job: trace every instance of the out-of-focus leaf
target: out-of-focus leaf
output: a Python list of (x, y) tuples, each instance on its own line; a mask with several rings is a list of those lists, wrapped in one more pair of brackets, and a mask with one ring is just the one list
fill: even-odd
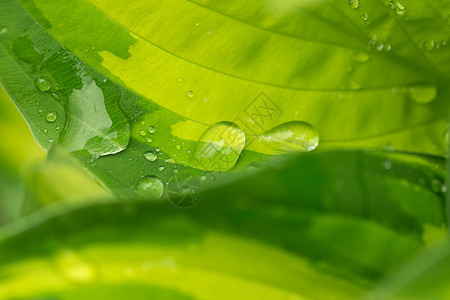
[[(139, 298), (142, 292), (149, 297), (167, 293), (175, 299), (355, 299), (361, 296), (380, 278), (447, 233), (442, 185), (445, 175), (443, 159), (435, 157), (421, 157), (400, 153), (330, 152), (303, 155), (284, 164), (277, 162), (276, 167), (266, 170), (254, 170), (255, 174), (201, 193), (198, 205), (188, 210), (178, 209), (167, 202), (130, 202), (100, 203), (76, 209), (56, 203), (44, 211), (37, 212), (0, 230), (0, 299), (40, 297), (71, 299), (77, 295), (86, 299), (96, 299), (97, 295), (114, 284), (118, 299), (126, 299), (136, 288)], [(171, 198), (173, 203), (180, 205), (193, 198)]]
[(424, 299), (443, 300), (449, 299), (450, 294), (449, 281), (450, 271), (450, 245), (447, 240), (446, 241), (420, 254), (384, 280), (362, 299), (367, 300), (382, 300), (386, 299), (399, 300), (420, 300)]
[[(77, 155), (108, 188), (122, 195), (132, 193), (139, 184), (142, 176), (157, 176), (164, 183), (170, 182), (174, 172), (193, 167), (211, 171), (228, 171), (236, 162), (242, 166), (274, 152), (310, 149), (317, 139), (305, 122), (312, 125), (320, 134), (321, 148), (379, 148), (388, 145), (396, 149), (444, 155), (445, 116), (448, 110), (449, 78), (448, 16), (450, 7), (445, 0), (405, 0), (398, 4), (377, 0), (357, 1), (357, 6), (348, 5), (348, 1), (220, 1), (140, 1), (70, 0), (66, 1), (34, 0), (4, 0), (0, 14), (0, 63), (0, 80), (20, 109), (43, 148), (58, 142)], [(144, 159), (149, 150), (157, 157), (154, 162)], [(228, 129), (216, 130), (218, 124), (231, 124)], [(204, 175), (199, 171), (191, 170), (192, 175), (198, 178)], [(205, 145), (214, 153), (199, 153)], [(214, 161), (203, 164), (205, 157)]]

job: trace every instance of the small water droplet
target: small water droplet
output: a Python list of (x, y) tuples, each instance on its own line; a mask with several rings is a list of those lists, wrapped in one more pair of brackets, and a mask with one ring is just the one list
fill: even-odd
[(252, 171), (256, 170), (261, 168), (261, 164), (257, 162), (252, 162), (247, 166), (247, 170)]
[[(382, 50), (387, 50), (387, 46), (385, 49), (385, 45), (380, 41), (375, 38), (369, 41), (369, 47), (372, 51), (379, 52), (384, 51)], [(390, 46), (389, 48), (388, 52), (390, 50)]]
[(173, 168), (173, 173), (177, 174), (178, 172), (179, 174), (179, 170), (175, 168), (174, 170)]
[(148, 137), (147, 140), (148, 143), (151, 143), (152, 142), (152, 138), (150, 137)]
[(406, 15), (406, 11), (404, 6), (397, 0), (390, 0), (388, 4), (388, 7), (391, 15), (401, 17)]
[(390, 170), (392, 166), (392, 162), (389, 160), (387, 159), (383, 161), (383, 166), (386, 170)]
[(434, 178), (433, 180), (432, 178), (431, 184), (432, 190), (436, 193), (443, 191), (442, 190), (442, 188), (443, 184), (441, 180)]
[(38, 76), (40, 77), (37, 77), (35, 83), (37, 87), (38, 87), (41, 92), (45, 92), (49, 90), (50, 90), (51, 86), (50, 82), (46, 79), (46, 78)]
[(148, 128), (148, 132), (150, 133), (154, 133), (155, 132), (155, 128), (153, 126), (149, 126)]
[(139, 123), (143, 126), (147, 123), (144, 121), (142, 121)]
[(157, 160), (157, 154), (152, 151), (148, 151), (143, 154), (145, 155), (143, 155), (146, 160), (153, 162)]
[(437, 89), (435, 85), (427, 84), (423, 84), (425, 85), (419, 85), (410, 87), (408, 91), (409, 91), (409, 95), (412, 100), (417, 103), (424, 104), (430, 103), (431, 102), (436, 98), (437, 94)]
[(158, 170), (161, 171), (163, 171), (165, 168), (163, 166), (159, 166)]
[(43, 129), (43, 133), (46, 134), (48, 133), (48, 129), (44, 128), (46, 129)]
[(181, 150), (181, 146), (180, 145), (176, 145), (176, 149), (179, 150)]
[(54, 140), (51, 138), (49, 139), (48, 140), (49, 143), (53, 143)]
[(193, 98), (194, 94), (195, 93), (191, 90), (190, 89), (187, 93), (187, 95), (189, 98)]
[(142, 130), (139, 132), (140, 136), (144, 137), (145, 135), (146, 137), (146, 132)]
[(365, 25), (369, 24), (369, 18), (367, 13), (363, 13), (362, 15), (361, 13), (361, 17), (364, 25), (365, 23)]
[(367, 53), (363, 52), (360, 52), (353, 55), (352, 59), (357, 62), (364, 63), (369, 61), (369, 55)]
[(348, 6), (353, 9), (355, 9), (359, 7), (359, 0), (348, 0)]
[(156, 147), (155, 150), (156, 152), (160, 152), (160, 148), (158, 147)]
[(56, 121), (58, 116), (57, 114), (58, 113), (54, 111), (50, 111), (46, 114), (45, 118), (47, 122), (52, 123)]
[(202, 175), (201, 177), (200, 175), (200, 180), (202, 181), (206, 181), (207, 178), (206, 175)]
[(61, 95), (60, 97), (57, 93), (53, 93), (51, 94), (54, 99), (58, 101), (62, 100), (61, 99)]
[(261, 144), (262, 147), (266, 147), (270, 149), (270, 152), (278, 153), (291, 152), (308, 152), (314, 150), (317, 146), (319, 142), (319, 135), (316, 129), (309, 123), (301, 121), (292, 121), (280, 125), (270, 130), (258, 138), (258, 140)]
[(359, 90), (361, 87), (362, 86), (358, 83), (353, 81), (350, 81), (349, 85), (350, 89), (355, 90)]
[(154, 176), (146, 176), (140, 180), (136, 188), (139, 193), (149, 198), (154, 200), (159, 199), (163, 195), (164, 189), (164, 185), (162, 181), (158, 178)]
[(36, 101), (36, 106), (39, 106), (40, 105), (40, 101)]
[(422, 45), (423, 49), (426, 51), (430, 51), (434, 49), (435, 47), (435, 42), (433, 41), (425, 41)]

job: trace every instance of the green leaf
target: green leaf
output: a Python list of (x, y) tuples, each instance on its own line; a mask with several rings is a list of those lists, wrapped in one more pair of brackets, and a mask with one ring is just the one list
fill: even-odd
[[(446, 234), (446, 222), (443, 193), (441, 187), (445, 172), (442, 158), (422, 157), (396, 153), (331, 152), (304, 155), (270, 169), (255, 172), (252, 176), (201, 193), (198, 205), (189, 210), (177, 209), (167, 202), (92, 202), (89, 206), (77, 202), (70, 205), (57, 203), (0, 229), (0, 299), (43, 297), (72, 300), (76, 296), (94, 299), (111, 287), (118, 293), (116, 299), (127, 299), (136, 292), (136, 297), (166, 295), (175, 299), (315, 299), (355, 299), (362, 295), (382, 277)], [(178, 205), (191, 199), (182, 196), (171, 200)]]
[[(380, 148), (388, 146), (400, 150), (444, 155), (445, 118), (448, 108), (450, 66), (448, 17), (450, 6), (445, 0), (408, 0), (393, 2), (374, 0), (361, 1), (355, 9), (345, 1), (272, 1), (228, 2), (178, 0), (169, 2), (151, 1), (68, 0), (63, 2), (46, 0), (5, 0), (1, 12), (0, 81), (17, 104), (39, 143), (46, 149), (58, 142), (71, 151), (110, 189), (121, 195), (133, 193), (142, 176), (157, 176), (165, 184), (172, 179), (173, 173), (188, 169), (194, 178), (204, 176), (200, 170), (229, 171), (237, 161), (237, 169), (279, 152), (304, 151), (315, 147), (316, 129), (320, 137), (319, 148)], [(227, 124), (245, 133), (245, 141), (213, 130), (217, 124)], [(206, 146), (216, 152), (206, 163), (195, 155)], [(148, 151), (158, 152), (156, 161), (148, 162), (143, 155)], [(204, 138), (208, 132), (215, 132), (218, 136)], [(290, 128), (291, 124), (307, 124), (307, 126)]]
[(397, 271), (386, 278), (362, 299), (399, 299), (447, 299), (449, 292), (448, 282), (450, 259), (449, 254), (450, 254), (448, 241), (445, 240), (438, 245), (428, 250), (421, 253), (409, 261)]

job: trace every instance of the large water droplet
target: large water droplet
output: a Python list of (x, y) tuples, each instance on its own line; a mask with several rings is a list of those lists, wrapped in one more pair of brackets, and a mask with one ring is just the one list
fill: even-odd
[(219, 171), (226, 171), (234, 167), (245, 145), (245, 134), (235, 123), (229, 122), (220, 122), (211, 126), (203, 133), (193, 154), (191, 161), (194, 166), (204, 170)]
[(314, 150), (317, 146), (319, 142), (319, 135), (316, 129), (309, 123), (301, 121), (292, 121), (280, 125), (270, 130), (263, 135), (258, 137), (258, 141), (263, 148), (268, 148), (274, 153), (299, 152), (308, 152)]
[(137, 186), (137, 190), (139, 193), (147, 198), (154, 200), (160, 199), (163, 194), (164, 190), (164, 185), (162, 181), (158, 178), (154, 176), (147, 176), (143, 178), (140, 181)]
[(57, 114), (58, 113), (54, 111), (50, 111), (46, 114), (45, 118), (47, 122), (52, 123), (56, 121), (58, 116)]
[[(66, 107), (66, 112), (67, 116), (65, 129), (62, 133), (61, 137), (59, 141), (70, 152), (82, 150), (86, 150), (91, 154), (93, 158), (117, 153), (123, 151), (128, 145), (130, 137), (130, 125), (128, 120), (120, 108), (116, 97), (111, 94), (111, 89), (101, 89), (92, 78), (85, 76), (82, 79), (83, 86), (79, 89), (74, 89), (68, 100)], [(113, 83), (102, 83), (101, 88), (105, 85), (110, 85)]]
[(409, 90), (409, 95), (413, 101), (417, 102), (415, 103), (426, 104), (432, 102), (436, 97), (437, 93), (437, 89), (436, 86), (429, 84), (425, 84), (423, 85), (419, 85), (410, 87)]
[(149, 161), (153, 162), (156, 161), (157, 157), (157, 154), (152, 151), (148, 151), (144, 153), (144, 158)]
[(348, 0), (348, 6), (353, 9), (355, 9), (359, 7), (359, 0)]
[(49, 90), (50, 90), (51, 86), (50, 82), (45, 78), (43, 77), (37, 77), (37, 78), (35, 82), (36, 86), (38, 87), (41, 92), (45, 92)]

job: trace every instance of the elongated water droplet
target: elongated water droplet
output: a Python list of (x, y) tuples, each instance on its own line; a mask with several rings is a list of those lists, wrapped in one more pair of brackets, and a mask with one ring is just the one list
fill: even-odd
[(414, 102), (422, 104), (426, 104), (431, 102), (436, 98), (437, 94), (437, 90), (436, 86), (429, 84), (425, 84), (427, 85), (420, 85), (414, 86), (409, 88), (409, 95), (410, 97)]
[(49, 90), (50, 90), (51, 86), (50, 82), (45, 78), (43, 77), (37, 77), (37, 78), (35, 82), (36, 86), (38, 87), (41, 92), (45, 92)]
[(56, 111), (51, 111), (46, 114), (45, 118), (47, 122), (52, 123), (56, 121), (58, 116)]
[(348, 0), (348, 6), (353, 9), (355, 9), (359, 7), (359, 0)]
[(157, 157), (157, 154), (152, 151), (148, 151), (144, 153), (144, 158), (149, 161), (153, 162), (156, 161)]
[(211, 126), (203, 133), (193, 154), (191, 161), (194, 166), (205, 170), (222, 171), (226, 171), (234, 167), (245, 145), (245, 134), (235, 123), (229, 122), (220, 122)]
[(140, 182), (138, 183), (136, 188), (139, 193), (147, 198), (154, 200), (160, 199), (163, 194), (164, 190), (164, 185), (162, 181), (158, 178), (154, 176), (147, 176), (143, 178), (142, 178)]
[(61, 96), (56, 93), (52, 93), (52, 96), (55, 100), (60, 101), (61, 100)]
[(434, 49), (435, 48), (435, 44), (434, 41), (425, 41), (422, 46), (424, 47), (422, 48), (426, 51), (430, 51)]
[(316, 129), (309, 123), (301, 121), (292, 121), (280, 125), (270, 130), (263, 135), (258, 137), (258, 141), (263, 148), (268, 148), (274, 153), (299, 152), (308, 152), (314, 150), (317, 146), (319, 142), (319, 135)]

